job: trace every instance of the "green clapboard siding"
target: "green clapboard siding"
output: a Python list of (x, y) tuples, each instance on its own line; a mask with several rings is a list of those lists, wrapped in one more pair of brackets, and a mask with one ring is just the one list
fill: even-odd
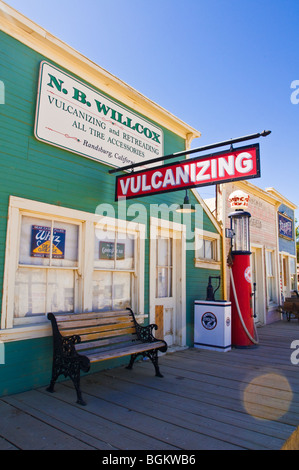
[[(5, 104), (0, 106), (0, 120), (1, 136), (0, 155), (1, 169), (0, 202), (0, 300), (2, 303), (2, 293), (6, 237), (8, 202), (11, 195), (84, 211), (94, 213), (99, 204), (114, 201), (114, 175), (108, 175), (108, 167), (94, 161), (36, 140), (33, 134), (39, 69), (41, 60), (49, 60), (6, 34), (0, 31), (1, 52), (0, 57), (1, 80), (5, 83)], [(5, 343), (5, 364), (0, 366), (0, 395), (17, 392), (48, 383), (51, 371), (51, 363), (52, 347), (51, 338), (36, 339)], [(194, 267), (194, 251), (190, 250), (187, 254), (187, 276), (188, 280), (187, 305), (188, 344), (193, 345), (193, 303), (195, 299), (205, 298), (205, 293), (209, 272)], [(141, 203), (149, 207), (149, 203), (158, 204), (164, 203), (171, 204), (182, 203), (184, 196), (184, 190), (161, 196), (155, 196), (132, 200), (134, 204)], [(184, 140), (162, 127), (164, 134), (164, 154), (170, 154), (184, 149)], [(145, 279), (145, 314), (149, 311), (149, 244), (147, 240), (146, 244)], [(204, 212), (202, 222), (204, 230), (217, 231)], [(149, 232), (149, 217), (139, 221), (146, 224)], [(194, 196), (190, 194), (191, 203), (196, 203)], [(117, 204), (113, 207), (117, 218)], [(219, 274), (213, 270), (212, 275)]]

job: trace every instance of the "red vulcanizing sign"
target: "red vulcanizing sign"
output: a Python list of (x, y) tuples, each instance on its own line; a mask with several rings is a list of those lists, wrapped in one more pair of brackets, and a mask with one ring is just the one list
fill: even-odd
[(238, 180), (243, 180), (260, 177), (260, 169), (259, 143), (254, 145), (194, 158), (128, 174), (116, 177), (116, 188), (115, 199), (125, 198), (128, 199), (161, 193), (222, 183)]

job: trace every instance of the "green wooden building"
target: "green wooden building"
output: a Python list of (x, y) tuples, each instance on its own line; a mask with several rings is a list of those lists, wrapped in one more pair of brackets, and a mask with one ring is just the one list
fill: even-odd
[[(194, 320), (194, 300), (206, 298), (208, 276), (222, 275), (222, 230), (196, 191), (188, 190), (190, 202), (198, 209), (193, 214), (181, 215), (174, 209), (183, 202), (185, 191), (178, 191), (115, 202), (115, 175), (107, 173), (112, 168), (119, 168), (131, 163), (142, 162), (190, 148), (192, 139), (199, 137), (200, 133), (82, 55), (4, 3), (0, 0), (1, 50), (0, 123), (1, 127), (0, 242), (1, 321), (0, 338), (0, 396), (47, 385), (51, 376), (52, 343), (51, 330), (47, 315), (49, 311), (74, 313), (121, 309), (130, 305), (141, 322), (158, 323), (160, 333), (171, 348), (193, 346)], [(118, 366), (119, 362), (103, 363), (101, 367)], [(216, 298), (222, 299), (223, 278)]]

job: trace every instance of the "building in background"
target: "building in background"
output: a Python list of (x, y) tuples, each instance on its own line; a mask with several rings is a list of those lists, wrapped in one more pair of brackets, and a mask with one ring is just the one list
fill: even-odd
[[(230, 239), (225, 239), (225, 228), (229, 228), (230, 224), (228, 214), (232, 211), (228, 199), (230, 194), (239, 189), (249, 195), (248, 211), (251, 215), (250, 222), (251, 270), (252, 293), (256, 288), (254, 303), (256, 316), (255, 321), (262, 325), (281, 319), (281, 314), (278, 308), (282, 301), (283, 297), (288, 296), (296, 287), (296, 245), (294, 232), (295, 228), (294, 212), (296, 205), (289, 201), (275, 189), (271, 188), (263, 190), (247, 181), (236, 182), (218, 185), (216, 189), (216, 198), (205, 201), (223, 228), (224, 256), (223, 262), (224, 266), (230, 249)], [(230, 288), (228, 270), (227, 266), (225, 280), (225, 286), (226, 298), (229, 299)]]
[(289, 297), (293, 291), (297, 290), (297, 266), (296, 243), (295, 211), (298, 207), (288, 200), (276, 190), (273, 188), (267, 188), (266, 191), (277, 198), (281, 203), (278, 208), (277, 215), (278, 246), (279, 258), (279, 269), (280, 285), (281, 303), (285, 297)]

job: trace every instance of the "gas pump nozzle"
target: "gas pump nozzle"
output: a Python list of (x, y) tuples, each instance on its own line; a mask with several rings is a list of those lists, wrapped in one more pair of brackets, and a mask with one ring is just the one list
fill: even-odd
[[(207, 289), (207, 293), (206, 300), (209, 301), (215, 301), (215, 294), (217, 290), (218, 290), (220, 286), (220, 282), (221, 276), (209, 276), (209, 279)], [(213, 286), (211, 282), (212, 279), (218, 279), (219, 282), (217, 288), (214, 290)]]

